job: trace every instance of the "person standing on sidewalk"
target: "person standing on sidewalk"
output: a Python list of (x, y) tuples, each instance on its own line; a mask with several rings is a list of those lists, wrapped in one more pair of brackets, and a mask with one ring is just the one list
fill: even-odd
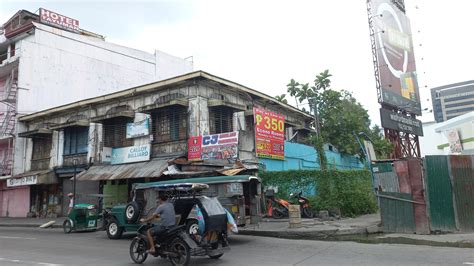
[(68, 193), (69, 201), (69, 205), (67, 214), (68, 216), (71, 212), (74, 206), (74, 200), (73, 195), (75, 194), (71, 193)]

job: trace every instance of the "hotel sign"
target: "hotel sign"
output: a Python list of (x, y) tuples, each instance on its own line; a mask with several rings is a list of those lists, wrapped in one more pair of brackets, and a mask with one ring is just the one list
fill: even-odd
[(79, 21), (59, 14), (42, 8), (40, 8), (40, 22), (51, 26), (74, 32), (79, 32)]

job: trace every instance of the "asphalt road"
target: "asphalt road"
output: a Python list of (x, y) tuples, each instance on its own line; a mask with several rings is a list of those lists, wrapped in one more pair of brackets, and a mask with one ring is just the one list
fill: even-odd
[[(193, 257), (190, 265), (474, 265), (474, 249), (385, 244), (363, 244), (351, 242), (335, 242), (292, 240), (237, 235), (230, 238), (231, 250), (218, 260), (213, 260), (202, 257)], [(84, 233), (74, 233), (67, 235), (58, 229), (14, 228), (0, 227), (0, 265), (52, 265), (134, 265), (129, 258), (128, 249), (132, 235), (120, 240), (109, 240), (104, 231)], [(143, 265), (171, 265), (168, 261), (150, 256)]]

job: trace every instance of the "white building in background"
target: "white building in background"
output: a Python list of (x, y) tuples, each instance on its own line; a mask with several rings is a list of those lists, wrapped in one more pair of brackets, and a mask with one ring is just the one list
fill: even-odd
[(433, 122), (423, 123), (423, 128), (424, 136), (420, 138), (421, 152), (422, 156), (429, 155), (446, 155), (453, 154), (474, 155), (474, 112), (470, 112), (465, 114), (440, 123)]
[(2, 216), (2, 205), (7, 204), (6, 199), (9, 191), (2, 179), (25, 172), (24, 149), (25, 139), (15, 137), (18, 130), (16, 123), (18, 116), (51, 108), (88, 98), (96, 97), (132, 87), (191, 72), (193, 68), (192, 62), (158, 51), (150, 53), (106, 42), (103, 36), (81, 29), (78, 21), (40, 8), (40, 15), (24, 10), (20, 10), (4, 23), (0, 31), (0, 216)]

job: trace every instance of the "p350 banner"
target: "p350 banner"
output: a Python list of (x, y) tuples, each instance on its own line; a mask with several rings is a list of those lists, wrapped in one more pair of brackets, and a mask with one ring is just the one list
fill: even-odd
[(253, 111), (254, 115), (255, 127), (255, 131), (256, 153), (257, 157), (271, 159), (284, 160), (284, 141), (285, 137), (284, 116), (264, 109), (254, 107)]

